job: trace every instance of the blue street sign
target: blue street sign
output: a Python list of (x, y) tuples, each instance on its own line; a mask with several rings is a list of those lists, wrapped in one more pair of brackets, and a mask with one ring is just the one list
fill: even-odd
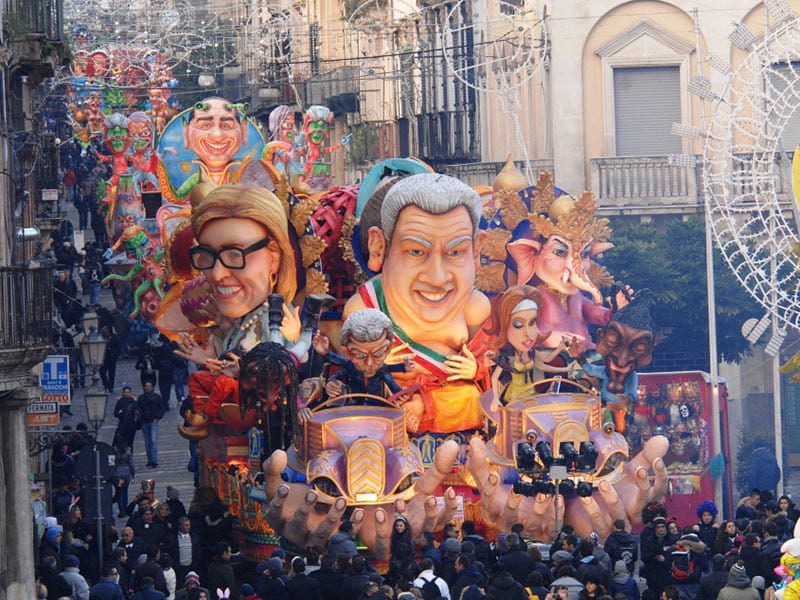
[(44, 392), (42, 400), (50, 402), (57, 402), (60, 404), (70, 404), (69, 357), (65, 355), (52, 355), (45, 358), (40, 378), (40, 383)]

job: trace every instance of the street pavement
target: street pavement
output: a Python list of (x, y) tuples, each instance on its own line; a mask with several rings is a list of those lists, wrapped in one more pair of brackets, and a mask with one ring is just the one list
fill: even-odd
[[(158, 468), (145, 467), (147, 461), (144, 442), (141, 431), (137, 431), (134, 443), (134, 456), (135, 476), (129, 491), (129, 501), (133, 499), (141, 490), (141, 482), (146, 479), (155, 479), (155, 497), (161, 500), (166, 500), (166, 486), (170, 485), (179, 490), (181, 499), (188, 509), (194, 492), (193, 474), (186, 469), (189, 460), (188, 441), (179, 435), (177, 425), (184, 422), (179, 413), (173, 387), (170, 403), (171, 408), (159, 423), (158, 454)], [(106, 418), (99, 432), (99, 441), (111, 444), (118, 421), (113, 414), (116, 399), (121, 395), (122, 385), (126, 383), (130, 384), (135, 397), (142, 393), (139, 371), (135, 369), (135, 355), (118, 360), (114, 393), (109, 395), (106, 411)], [(87, 389), (75, 389), (71, 409), (73, 416), (62, 416), (61, 427), (68, 425), (73, 428), (80, 422), (87, 422), (84, 398)], [(103, 384), (99, 381), (93, 385), (97, 388), (101, 388)], [(101, 296), (101, 303), (107, 306), (114, 306), (105, 302)], [(91, 380), (87, 376), (87, 385)], [(114, 514), (118, 513), (115, 507)]]
[[(141, 482), (145, 479), (155, 479), (155, 498), (166, 500), (166, 486), (170, 485), (179, 490), (181, 499), (188, 509), (194, 492), (193, 474), (186, 469), (189, 460), (188, 441), (179, 435), (177, 425), (184, 422), (179, 413), (179, 402), (176, 398), (173, 386), (169, 403), (170, 409), (159, 423), (158, 454), (158, 468), (145, 467), (147, 461), (144, 442), (141, 431), (137, 431), (134, 443), (134, 464), (136, 473), (129, 491), (129, 501), (141, 491)], [(139, 371), (135, 370), (136, 356), (135, 351), (126, 358), (121, 358), (117, 364), (115, 389), (108, 399), (105, 419), (99, 433), (99, 441), (111, 444), (118, 420), (113, 416), (114, 407), (125, 383), (131, 384), (134, 397), (142, 393)], [(87, 422), (85, 403), (85, 389), (75, 389), (71, 407), (72, 416), (62, 416), (60, 428), (69, 425), (73, 430), (79, 422)], [(71, 204), (62, 202), (61, 209), (73, 224), (79, 223), (77, 209)], [(111, 291), (102, 288), (100, 303), (111, 311), (115, 308)], [(90, 228), (85, 231), (85, 241), (94, 241), (94, 235)], [(88, 295), (80, 295), (81, 301), (88, 306)], [(103, 388), (99, 380), (94, 384), (95, 388)], [(87, 375), (86, 384), (92, 380)], [(114, 508), (115, 517), (118, 511)]]

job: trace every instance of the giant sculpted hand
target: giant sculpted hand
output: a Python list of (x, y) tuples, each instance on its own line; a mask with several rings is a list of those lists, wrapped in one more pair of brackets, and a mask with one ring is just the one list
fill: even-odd
[[(398, 501), (391, 505), (355, 507), (349, 516), (354, 526), (353, 531), (378, 559), (388, 559), (390, 555), (390, 541), (395, 515), (402, 515), (408, 520), (414, 540), (424, 531), (434, 531), (441, 528), (451, 519), (457, 507), (456, 495), (451, 487), (444, 491), (445, 505), (442, 511), (438, 509), (434, 492), (437, 487), (451, 470), (459, 450), (457, 442), (447, 441), (437, 450), (433, 464), (415, 484), (415, 494), (409, 501)], [(325, 546), (330, 536), (337, 531), (340, 521), (347, 509), (347, 502), (341, 498), (331, 505), (324, 505), (317, 502), (317, 493), (305, 484), (283, 482), (280, 475), (286, 469), (287, 457), (285, 451), (277, 450), (264, 463), (266, 502), (266, 519), (275, 532), (300, 547)]]
[[(639, 521), (642, 508), (649, 502), (661, 499), (665, 493), (667, 481), (667, 472), (662, 458), (668, 450), (668, 440), (662, 436), (653, 436), (645, 445), (641, 452), (627, 463), (614, 481), (603, 480), (599, 482), (597, 491), (588, 498), (560, 496), (557, 504), (554, 495), (539, 494), (535, 497), (527, 497), (514, 493), (510, 485), (501, 483), (498, 473), (489, 469), (486, 447), (483, 441), (476, 437), (471, 440), (467, 466), (472, 474), (481, 493), (481, 512), (485, 519), (501, 530), (509, 530), (514, 523), (523, 523), (525, 535), (533, 539), (547, 541), (556, 537), (556, 510), (558, 510), (558, 521), (572, 524), (578, 535), (585, 537), (592, 531), (596, 531), (603, 540), (613, 531), (613, 521), (620, 518), (628, 525)], [(651, 467), (655, 476), (653, 484), (649, 482), (648, 471)]]

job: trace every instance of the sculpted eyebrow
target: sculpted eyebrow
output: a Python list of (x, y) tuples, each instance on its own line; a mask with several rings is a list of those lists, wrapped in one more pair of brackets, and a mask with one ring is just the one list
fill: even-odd
[(449, 242), (445, 245), (445, 249), (450, 249), (463, 243), (466, 241), (471, 241), (473, 237), (466, 235), (454, 239)]
[(406, 240), (415, 242), (429, 249), (433, 246), (431, 242), (422, 238), (415, 236), (408, 235), (401, 238), (402, 241), (406, 241)]

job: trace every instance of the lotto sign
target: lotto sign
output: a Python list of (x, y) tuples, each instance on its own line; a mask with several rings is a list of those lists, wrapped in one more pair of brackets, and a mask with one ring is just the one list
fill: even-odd
[(69, 405), (71, 401), (70, 394), (69, 369), (69, 357), (65, 355), (53, 355), (48, 357), (44, 360), (40, 380), (40, 384), (44, 392), (42, 400), (46, 402), (53, 402), (64, 405)]

